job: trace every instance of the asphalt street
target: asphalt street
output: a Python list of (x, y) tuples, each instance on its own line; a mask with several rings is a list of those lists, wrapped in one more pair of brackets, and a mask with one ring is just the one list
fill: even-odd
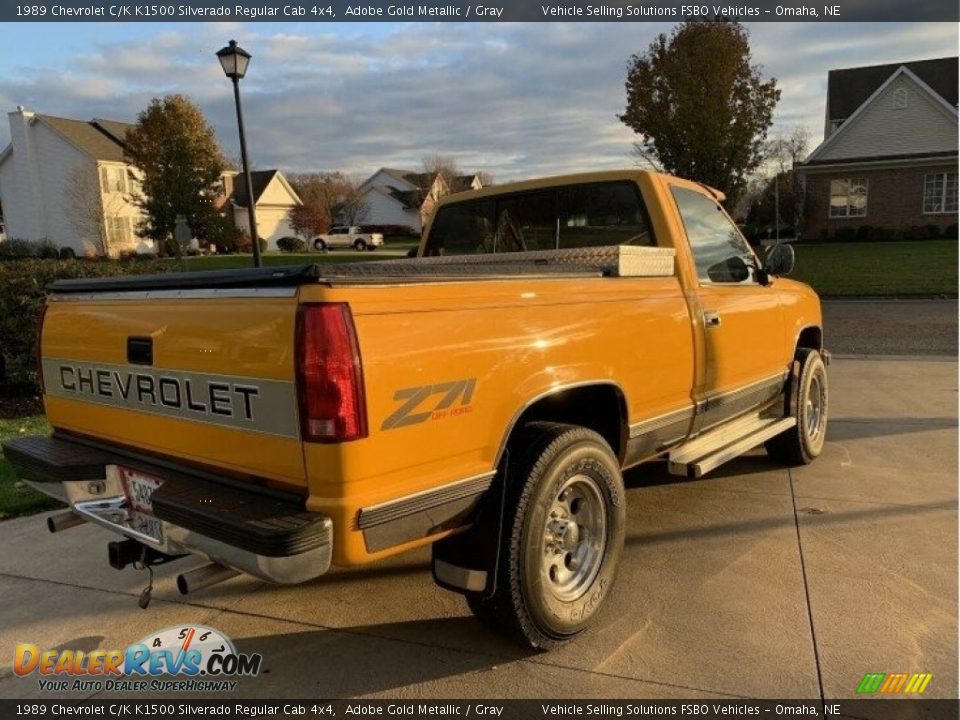
[(866, 300), (823, 300), (825, 345), (834, 353), (854, 356), (891, 355), (909, 356), (918, 355), (956, 356), (958, 351), (958, 300), (891, 300), (870, 299)]
[[(629, 528), (619, 578), (599, 623), (589, 633), (557, 651), (541, 654), (521, 650), (482, 629), (458, 597), (433, 586), (426, 551), (352, 571), (338, 571), (302, 586), (277, 588), (243, 576), (185, 598), (174, 588), (174, 575), (198, 563), (187, 559), (158, 569), (153, 604), (144, 612), (136, 604), (147, 577), (140, 571), (113, 571), (105, 561), (109, 533), (87, 525), (51, 536), (41, 515), (0, 523), (0, 697), (54, 699), (40, 691), (36, 676), (21, 679), (12, 672), (13, 646), (21, 641), (58, 649), (121, 649), (155, 630), (185, 623), (205, 623), (231, 636), (241, 651), (263, 653), (264, 673), (240, 681), (235, 697), (500, 698), (850, 698), (866, 672), (928, 672), (934, 675), (924, 697), (957, 697), (957, 367), (956, 358), (837, 359), (830, 368), (831, 418), (825, 453), (810, 466), (792, 469), (775, 466), (759, 451), (694, 482), (669, 476), (657, 465), (627, 473)], [(111, 696), (83, 691), (56, 697)]]

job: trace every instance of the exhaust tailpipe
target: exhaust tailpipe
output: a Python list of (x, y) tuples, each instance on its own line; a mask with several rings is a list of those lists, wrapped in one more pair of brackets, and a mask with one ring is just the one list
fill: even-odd
[(56, 533), (86, 523), (86, 519), (80, 516), (70, 509), (57, 514), (47, 517), (47, 525), (49, 532)]
[(179, 575), (176, 581), (179, 592), (183, 595), (197, 591), (230, 579), (240, 574), (239, 571), (214, 563)]

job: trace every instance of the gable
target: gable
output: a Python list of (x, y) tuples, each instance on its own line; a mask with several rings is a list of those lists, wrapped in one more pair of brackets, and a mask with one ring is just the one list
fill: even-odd
[(273, 174), (273, 176), (257, 198), (257, 206), (266, 205), (279, 205), (292, 207), (299, 204), (298, 198), (292, 195), (288, 187), (281, 179), (279, 172)]
[(406, 171), (381, 168), (363, 183), (361, 187), (365, 190), (371, 187), (384, 186), (393, 187), (400, 190), (410, 190), (415, 189), (415, 186), (404, 178), (404, 175), (413, 174)]
[(808, 161), (820, 161), (940, 152), (957, 153), (957, 114), (907, 70), (901, 69), (867, 101), (832, 135), (813, 152)]

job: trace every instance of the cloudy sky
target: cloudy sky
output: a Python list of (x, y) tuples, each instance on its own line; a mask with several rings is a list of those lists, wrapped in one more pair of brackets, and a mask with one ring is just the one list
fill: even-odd
[[(96, 117), (132, 121), (151, 97), (175, 92), (190, 95), (206, 113), (228, 157), (239, 156), (231, 88), (212, 53), (233, 37), (255, 56), (242, 86), (249, 147), (255, 166), (290, 171), (341, 170), (362, 178), (381, 166), (418, 168), (426, 153), (453, 155), (464, 170), (487, 170), (500, 181), (564, 172), (630, 166), (632, 133), (615, 118), (623, 110), (625, 70), (629, 55), (644, 50), (657, 33), (670, 31), (670, 24), (638, 23), (412, 24), (114, 24), (0, 24), (0, 109), (9, 112), (21, 105), (41, 113), (85, 119)], [(827, 69), (957, 55), (956, 24), (757, 23), (750, 26), (754, 61), (778, 80), (783, 92), (773, 134), (806, 125), (815, 141), (822, 133)], [(0, 149), (9, 141), (8, 125), (0, 121)]]

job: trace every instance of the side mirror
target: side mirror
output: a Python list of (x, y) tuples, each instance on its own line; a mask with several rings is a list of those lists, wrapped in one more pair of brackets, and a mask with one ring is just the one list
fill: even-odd
[(765, 256), (763, 271), (770, 276), (785, 276), (791, 273), (795, 264), (795, 252), (793, 247), (788, 244), (778, 244), (771, 247)]
[(746, 280), (750, 277), (750, 269), (743, 257), (737, 256), (732, 256), (707, 268), (707, 275), (710, 280), (714, 282), (742, 282)]

